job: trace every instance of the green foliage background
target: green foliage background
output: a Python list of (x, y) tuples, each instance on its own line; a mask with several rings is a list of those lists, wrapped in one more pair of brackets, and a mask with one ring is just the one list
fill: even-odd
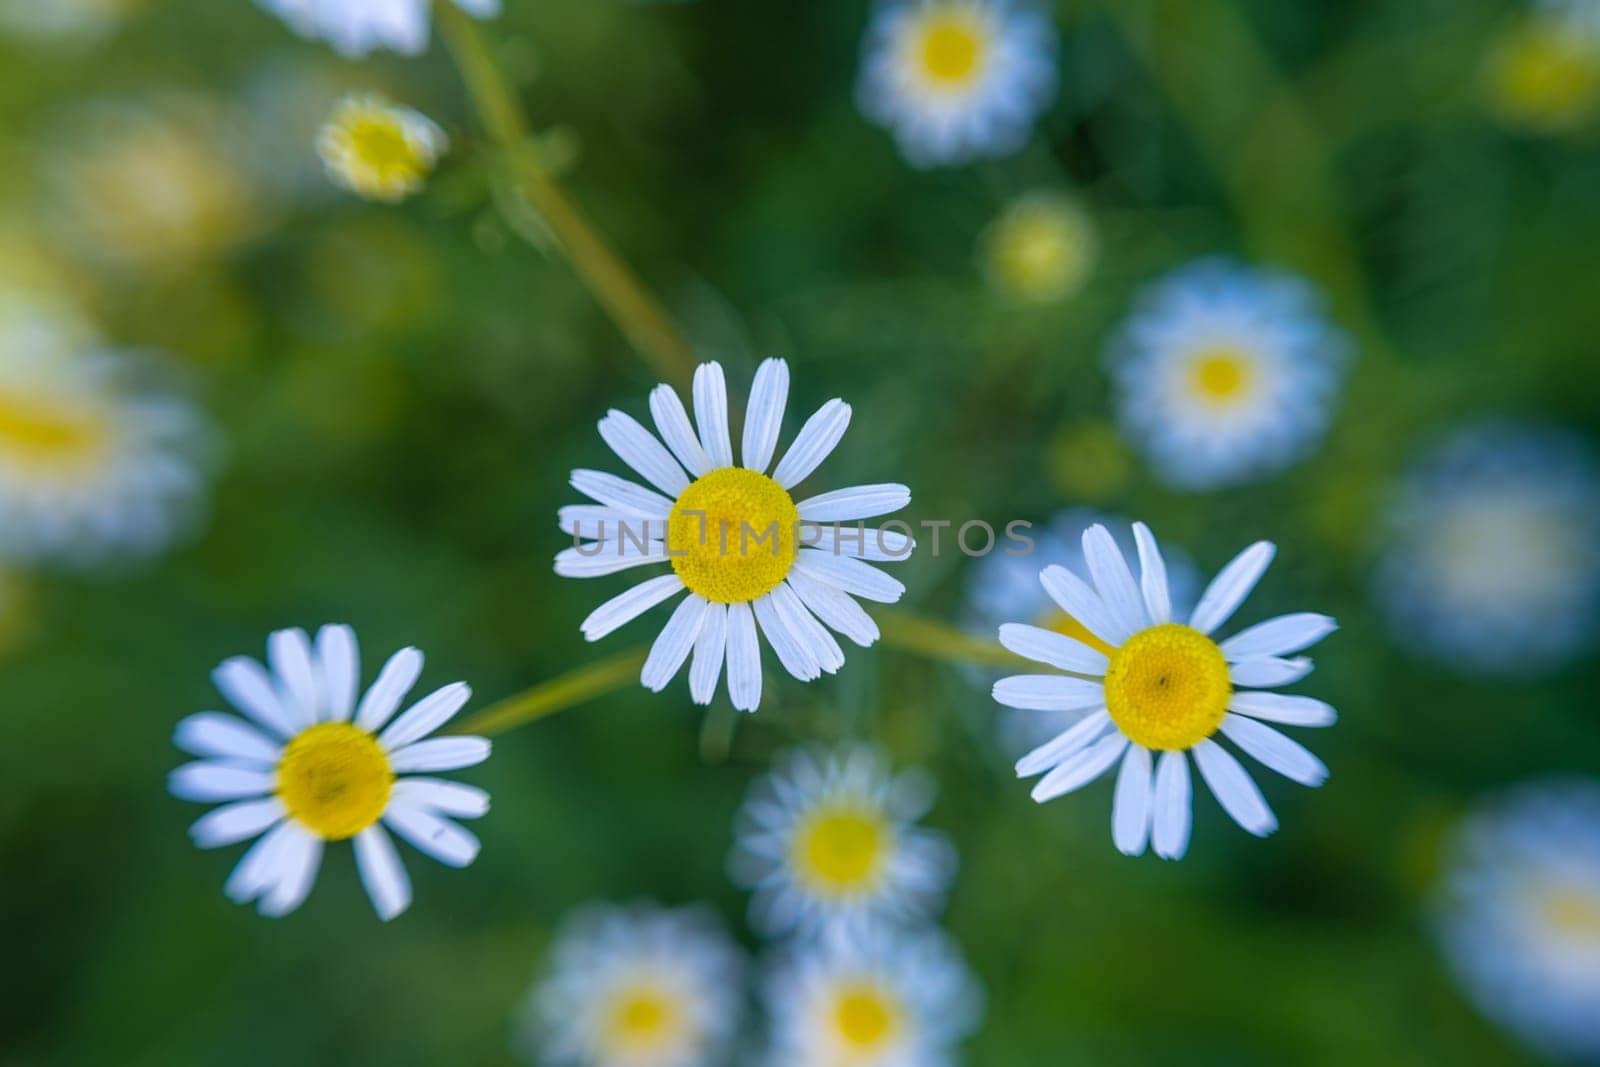
[[(149, 570), (42, 577), (29, 635), (0, 665), (0, 1064), (508, 1064), (510, 1019), (556, 922), (587, 899), (709, 900), (754, 948), (722, 866), (741, 790), (779, 748), (804, 740), (867, 737), (936, 772), (942, 793), (930, 821), (954, 836), (964, 861), (947, 920), (989, 990), (989, 1018), (967, 1050), (971, 1064), (1512, 1064), (1530, 1062), (1460, 997), (1427, 940), (1423, 904), (1442, 829), (1482, 791), (1530, 776), (1600, 765), (1592, 661), (1548, 681), (1511, 685), (1458, 679), (1394, 651), (1366, 596), (1375, 518), (1391, 479), (1420, 444), (1474, 414), (1596, 425), (1600, 157), (1593, 131), (1544, 140), (1506, 131), (1486, 118), (1476, 72), (1510, 6), (1485, 0), (1061, 2), (1063, 90), (1021, 155), (972, 167), (917, 174), (851, 97), (867, 4), (517, 0), (487, 30), (540, 128), (578, 152), (564, 180), (742, 393), (759, 357), (786, 354), (796, 372), (791, 416), (841, 394), (858, 416), (824, 475), (835, 484), (901, 479), (915, 491), (909, 518), (1039, 519), (1081, 503), (1143, 518), (1211, 571), (1253, 538), (1279, 541), (1280, 560), (1247, 611), (1326, 610), (1342, 621), (1307, 688), (1341, 708), (1341, 724), (1312, 739), (1334, 776), (1317, 792), (1262, 777), (1284, 828), (1268, 841), (1251, 840), (1199, 796), (1192, 856), (1180, 865), (1121, 858), (1108, 841), (1108, 785), (1038, 808), (994, 744), (994, 705), (968, 672), (886, 648), (853, 652), (842, 674), (805, 688), (768, 671), (768, 701), (753, 718), (693, 709), (682, 680), (658, 697), (633, 687), (506, 736), (472, 779), (495, 795), (479, 862), (460, 873), (409, 855), (417, 903), (388, 927), (371, 916), (346, 849), (332, 849), (308, 905), (278, 923), (227, 903), (219, 888), (239, 850), (195, 851), (183, 830), (199, 810), (165, 794), (174, 722), (218, 702), (207, 672), (279, 626), (349, 621), (361, 635), (367, 670), (404, 643), (428, 652), (424, 684), (470, 680), (479, 706), (649, 637), (658, 618), (588, 648), (576, 624), (628, 578), (561, 582), (549, 569), (570, 467), (613, 465), (593, 426), (610, 405), (639, 414), (655, 380), (560, 261), (529, 247), (493, 207), (486, 149), (445, 53), (344, 63), (243, 0), (153, 2), (112, 41), (89, 53), (0, 45), (1, 189), (14, 211), (36, 212), (41, 147), (76, 102), (171, 87), (211, 91), (257, 110), (303, 76), (384, 89), (448, 127), (455, 149), (427, 195), (397, 210), (313, 189), (278, 201), (270, 227), (218, 263), (99, 286), (96, 309), (113, 338), (173, 352), (224, 431), (226, 457), (207, 534)], [(1167, 491), (1112, 437), (1101, 346), (1141, 283), (1195, 255), (1221, 251), (1303, 270), (1322, 283), (1360, 351), (1333, 433), (1317, 457), (1259, 488), (1200, 496)], [(978, 233), (1014, 193), (1061, 185), (1078, 190), (1101, 228), (1105, 256), (1085, 293), (1057, 306), (1025, 307), (987, 289), (973, 257)], [(897, 570), (917, 612), (955, 617), (965, 560), (950, 552)]]

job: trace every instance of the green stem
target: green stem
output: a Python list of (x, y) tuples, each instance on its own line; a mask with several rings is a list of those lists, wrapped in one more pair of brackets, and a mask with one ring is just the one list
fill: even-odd
[(448, 48), (454, 58), (485, 130), (502, 152), (516, 188), (542, 220), (578, 276), (642, 357), (667, 379), (682, 386), (688, 384), (698, 361), (692, 348), (674, 322), (544, 166), (531, 139), (529, 123), (513, 91), (493, 57), (475, 21), (449, 0), (434, 0), (434, 14)]
[(941, 622), (904, 611), (883, 611), (876, 615), (883, 644), (898, 650), (941, 661), (995, 667), (1015, 667), (1029, 662), (991, 640), (975, 636)]
[(456, 725), (453, 732), (481, 736), (498, 735), (636, 683), (649, 649), (640, 647), (580, 668), (528, 689), (477, 713)]

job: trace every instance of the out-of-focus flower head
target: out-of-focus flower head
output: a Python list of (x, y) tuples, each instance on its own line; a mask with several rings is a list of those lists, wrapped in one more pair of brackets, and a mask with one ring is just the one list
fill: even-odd
[(353, 93), (338, 101), (318, 134), (316, 148), (330, 177), (338, 184), (366, 199), (395, 203), (419, 192), (448, 143), (443, 129), (418, 111), (391, 103), (376, 93)]
[[(430, 0), (256, 0), (259, 5), (283, 19), (296, 32), (305, 37), (325, 40), (343, 55), (358, 57), (380, 48), (410, 55), (420, 54), (427, 48), (430, 32)], [(500, 0), (453, 0), (457, 7), (478, 18), (492, 17), (500, 12)]]
[(1092, 271), (1097, 253), (1097, 239), (1092, 220), (1080, 205), (1068, 197), (1054, 193), (1033, 193), (1014, 200), (984, 233), (981, 242), (981, 260), (987, 276), (998, 289), (1021, 300), (1044, 303), (1062, 299), (1078, 291)]
[(1483, 73), (1489, 107), (1503, 123), (1537, 132), (1560, 133), (1582, 126), (1600, 112), (1600, 4), (1592, 0), (1544, 0), (1531, 9), (1516, 15), (1502, 30), (1489, 53)]

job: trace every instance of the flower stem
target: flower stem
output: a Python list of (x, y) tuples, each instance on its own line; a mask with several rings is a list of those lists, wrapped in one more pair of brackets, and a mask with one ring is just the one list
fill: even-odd
[(1015, 667), (1029, 662), (991, 640), (975, 636), (941, 622), (904, 611), (887, 611), (876, 614), (884, 646), (942, 661), (994, 667)]
[(457, 725), (452, 732), (482, 736), (498, 735), (636, 683), (649, 649), (639, 647), (564, 674), (505, 699), (471, 716)]
[(530, 136), (529, 123), (514, 92), (493, 57), (475, 21), (449, 0), (434, 0), (434, 12), (443, 37), (459, 69), (481, 122), (502, 153), (518, 192), (537, 213), (579, 277), (640, 355), (667, 379), (682, 386), (689, 382), (698, 359), (675, 323), (544, 166)]

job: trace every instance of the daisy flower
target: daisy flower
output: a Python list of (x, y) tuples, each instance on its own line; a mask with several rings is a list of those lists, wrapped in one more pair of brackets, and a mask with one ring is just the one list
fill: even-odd
[(375, 93), (346, 94), (336, 105), (317, 137), (317, 151), (330, 177), (338, 184), (367, 199), (397, 203), (418, 192), (448, 143), (443, 130), (420, 112), (390, 103)]
[(994, 698), (1006, 707), (1078, 714), (1077, 723), (1017, 762), (1019, 777), (1044, 774), (1031, 793), (1041, 803), (1082, 787), (1119, 765), (1112, 815), (1113, 842), (1126, 855), (1140, 855), (1151, 842), (1158, 856), (1176, 860), (1186, 853), (1191, 829), (1190, 756), (1223, 808), (1246, 831), (1262, 837), (1276, 830), (1276, 819), (1246, 769), (1213, 738), (1217, 732), (1263, 765), (1306, 786), (1319, 786), (1328, 776), (1322, 761), (1265, 722), (1314, 727), (1332, 724), (1335, 709), (1314, 698), (1261, 691), (1295, 682), (1309, 674), (1313, 663), (1306, 657), (1285, 658), (1316, 643), (1337, 628), (1331, 617), (1308, 613), (1285, 615), (1257, 624), (1219, 642), (1212, 635), (1230, 619), (1257, 583), (1275, 554), (1274, 545), (1260, 541), (1240, 553), (1206, 588), (1186, 623), (1176, 623), (1164, 559), (1147, 526), (1133, 524), (1141, 573), (1138, 581), (1105, 526), (1090, 526), (1081, 539), (1089, 581), (1063, 566), (1046, 566), (1039, 579), (1052, 600), (1099, 639), (1100, 647), (1027, 623), (1001, 626), (1000, 643), (1017, 654), (1064, 672), (1007, 677), (994, 685)]
[(0, 556), (27, 562), (50, 559), (82, 564), (158, 553), (192, 525), (204, 497), (208, 423), (188, 402), (148, 381), (150, 368), (136, 356), (103, 352), (68, 358), (47, 351), (21, 349), (0, 360), (0, 515)]
[(358, 702), (360, 671), (356, 637), (348, 626), (331, 625), (320, 628), (314, 645), (300, 628), (277, 631), (268, 639), (268, 667), (242, 655), (223, 662), (212, 675), (220, 692), (250, 720), (213, 711), (194, 714), (178, 723), (174, 744), (200, 758), (174, 770), (167, 781), (172, 795), (186, 801), (222, 804), (193, 823), (189, 834), (200, 848), (215, 848), (257, 838), (228, 878), (223, 891), (238, 904), (255, 901), (261, 914), (277, 917), (295, 910), (310, 892), (327, 842), (351, 840), (360, 877), (378, 915), (387, 922), (411, 904), (411, 884), (385, 826), (429, 856), (452, 867), (466, 867), (479, 853), (479, 840), (452, 819), (481, 817), (489, 808), (489, 795), (479, 788), (426, 775), (474, 766), (488, 758), (491, 743), (482, 737), (427, 738), (463, 708), (471, 693), (463, 682), (442, 687), (395, 715), (422, 672), (423, 654), (411, 647), (393, 654)]
[(730, 870), (736, 883), (753, 890), (752, 924), (769, 936), (860, 928), (871, 919), (914, 920), (929, 918), (938, 911), (957, 864), (954, 849), (943, 835), (915, 825), (931, 806), (935, 792), (930, 778), (916, 770), (893, 775), (874, 749), (855, 745), (827, 753), (795, 752), (780, 760), (776, 770), (753, 784), (738, 817)]
[(755, 711), (763, 687), (757, 626), (788, 673), (805, 682), (842, 667), (845, 658), (829, 627), (865, 648), (877, 639), (879, 630), (854, 598), (893, 603), (905, 587), (863, 560), (891, 561), (906, 558), (915, 542), (903, 532), (865, 528), (860, 522), (907, 506), (910, 490), (899, 484), (862, 485), (795, 500), (791, 494), (832, 452), (850, 423), (851, 407), (838, 398), (828, 401), (804, 424), (789, 450), (770, 472), (787, 399), (790, 372), (782, 359), (768, 359), (758, 367), (744, 421), (740, 466), (734, 462), (723, 368), (713, 361), (697, 368), (692, 389), (698, 436), (674, 390), (662, 384), (649, 397), (658, 439), (628, 414), (613, 409), (598, 425), (602, 438), (652, 489), (601, 471), (575, 470), (570, 485), (597, 503), (561, 508), (559, 526), (579, 543), (556, 556), (555, 571), (565, 577), (596, 577), (644, 565), (670, 563), (673, 572), (652, 578), (607, 601), (581, 624), (585, 638), (597, 641), (650, 608), (687, 590), (650, 651), (640, 679), (651, 691), (662, 691), (693, 653), (688, 682), (696, 704), (709, 704), (726, 660), (729, 694), (736, 709)]
[[(409, 55), (419, 54), (427, 48), (430, 28), (430, 0), (256, 0), (259, 5), (281, 18), (297, 33), (305, 37), (325, 40), (345, 56), (360, 57), (375, 49), (386, 49)], [(492, 17), (500, 12), (500, 0), (452, 0), (458, 8), (478, 18)]]
[(1317, 298), (1306, 283), (1286, 275), (1255, 271), (1220, 260), (1204, 260), (1181, 269), (1151, 287), (1113, 345), (1111, 367), (1120, 422), (1165, 479), (1181, 488), (1204, 489), (1245, 483), (1285, 469), (1316, 445), (1325, 433), (1343, 373), (1345, 340), (1323, 317)]
[(1096, 234), (1089, 216), (1076, 202), (1054, 193), (1033, 193), (1015, 200), (986, 230), (981, 241), (981, 260), (986, 273), (998, 289), (1023, 300), (1041, 303), (1057, 301), (1079, 290), (1092, 270), (1097, 252)]
[(1442, 950), (1462, 985), (1484, 1014), (1554, 1059), (1591, 1061), (1600, 1058), (1600, 782), (1582, 780), (1525, 785), (1493, 800), (1467, 819), (1456, 833), (1436, 896), (1434, 929)]
[(1547, 0), (1513, 19), (1500, 33), (1489, 54), (1483, 74), (1489, 107), (1504, 124), (1538, 132), (1559, 133), (1582, 126), (1594, 116), (1600, 104), (1600, 4), (1592, 0)]
[(1387, 515), (1384, 548), (1375, 572), (1375, 595), (1401, 642), (1459, 670), (1519, 676), (1558, 667), (1592, 647), (1600, 627), (1600, 467), (1587, 440), (1569, 430), (1486, 422), (1466, 426), (1424, 455), (1403, 480)]
[[(1081, 549), (1082, 536), (1089, 527), (1098, 523), (1109, 529), (1118, 548), (1129, 557), (1136, 552), (1132, 522), (1122, 517), (1106, 515), (1091, 509), (1078, 508), (1059, 513), (1049, 524), (1027, 531), (1034, 544), (1025, 555), (1012, 555), (1003, 549), (976, 559), (967, 573), (963, 628), (988, 638), (1003, 623), (1020, 620), (1065, 635), (1109, 656), (1113, 650), (1047, 595), (1038, 578), (1043, 566), (1055, 564), (1083, 574), (1087, 566)], [(1078, 712), (1003, 709), (999, 724), (1001, 744), (1014, 755), (1033, 749), (1077, 722)], [(1199, 574), (1187, 555), (1169, 544), (1161, 547), (1174, 609), (1179, 616), (1191, 610), (1199, 591)], [(992, 671), (983, 677), (985, 685), (994, 676)]]
[(566, 920), (550, 952), (549, 973), (530, 995), (523, 1036), (531, 1061), (566, 1067), (703, 1067), (723, 1061), (737, 1029), (742, 1005), (743, 958), (713, 914), (700, 907), (671, 910), (641, 904), (633, 907), (591, 907)]
[(918, 167), (960, 164), (980, 157), (1008, 155), (1023, 146), (1035, 119), (1056, 92), (1056, 32), (1047, 17), (1028, 3), (1011, 0), (894, 0), (880, 5), (867, 30), (856, 97), (867, 118), (890, 129), (907, 161)]
[(951, 1067), (958, 1062), (959, 1043), (975, 1030), (982, 1013), (982, 994), (956, 947), (946, 935), (932, 929), (910, 930), (873, 927), (852, 938), (837, 937), (791, 944), (763, 984), (763, 998), (772, 1021), (773, 1047), (766, 1062), (773, 1067)]

